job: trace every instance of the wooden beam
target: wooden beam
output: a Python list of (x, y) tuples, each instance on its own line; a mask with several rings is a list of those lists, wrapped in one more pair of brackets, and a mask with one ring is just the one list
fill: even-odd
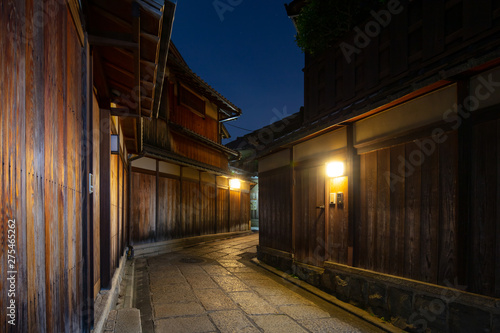
[(105, 64), (104, 65), (117, 71), (129, 77), (133, 78), (134, 76), (134, 74), (114, 64), (107, 61), (103, 63)]
[(111, 213), (110, 200), (111, 200), (110, 181), (110, 116), (109, 112), (101, 108), (100, 113), (101, 138), (100, 143), (100, 221), (100, 261), (101, 265), (100, 269), (101, 277), (101, 288), (109, 288), (111, 285), (111, 243), (111, 232), (110, 223)]
[(159, 160), (156, 160), (156, 167), (155, 182), (156, 182), (155, 201), (155, 241), (158, 241), (160, 238), (158, 234), (159, 226), (160, 215), (159, 212)]
[(152, 89), (154, 88), (154, 83), (150, 81), (142, 80), (141, 78), (141, 81), (140, 81), (142, 85), (147, 86)]
[(161, 10), (158, 9), (151, 5), (146, 1), (140, 0), (136, 0), (139, 5), (140, 5), (142, 9), (152, 16), (159, 20), (161, 19)]
[(156, 44), (161, 39), (158, 36), (147, 33), (143, 31), (141, 31), (140, 36)]
[(162, 15), (161, 25), (160, 44), (156, 61), (157, 65), (154, 77), (155, 87), (153, 91), (153, 102), (151, 111), (153, 116), (157, 118), (158, 117), (161, 98), (167, 61), (172, 29), (173, 20), (175, 11), (176, 5), (167, 0), (164, 6), (163, 17)]
[(137, 123), (137, 136), (140, 141), (138, 144), (138, 153), (142, 152), (142, 111), (141, 91), (140, 87), (141, 73), (140, 63), (141, 59), (140, 54), (140, 28), (141, 22), (140, 13), (140, 9), (139, 5), (136, 1), (132, 1), (132, 35), (133, 41), (139, 45), (138, 49), (133, 51), (134, 75), (134, 86), (138, 89), (134, 89), (136, 94), (135, 96), (135, 100), (137, 104), (136, 108), (136, 112), (139, 116), (139, 120)]
[(130, 31), (131, 27), (131, 24), (124, 20), (118, 17), (106, 10), (98, 6), (95, 5), (91, 7), (91, 12), (94, 11), (99, 14), (101, 15), (110, 21), (115, 23), (123, 28), (127, 31)]
[(97, 88), (97, 92), (98, 96), (99, 106), (109, 106), (110, 100), (110, 92), (109, 88), (104, 72), (100, 55), (98, 51), (94, 51), (92, 57), (93, 79), (93, 84)]
[(130, 112), (130, 109), (128, 108), (110, 108), (109, 111), (111, 116), (125, 117), (129, 117), (138, 118), (139, 116), (138, 114)]
[(347, 257), (347, 263), (349, 266), (353, 266), (353, 256), (355, 236), (355, 225), (354, 227), (355, 220), (354, 216), (356, 207), (354, 206), (357, 199), (355, 192), (358, 186), (359, 170), (359, 158), (354, 147), (354, 132), (353, 125), (351, 124), (346, 127), (347, 137), (347, 168), (348, 180), (347, 189), (348, 195), (347, 199), (348, 213), (347, 224), (348, 222), (347, 239), (348, 252)]
[(137, 50), (138, 50), (140, 46), (140, 43), (133, 41), (124, 40), (120, 39), (93, 35), (88, 35), (89, 41), (92, 46), (101, 46), (130, 49)]

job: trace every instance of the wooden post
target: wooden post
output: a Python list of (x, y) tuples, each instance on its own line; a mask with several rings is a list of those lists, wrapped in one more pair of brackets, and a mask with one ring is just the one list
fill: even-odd
[(132, 191), (131, 184), (131, 177), (132, 167), (130, 162), (128, 162), (127, 185), (127, 190), (126, 194), (127, 198), (127, 227), (126, 242), (127, 246), (131, 245), (131, 241), (130, 236), (132, 232), (131, 215), (132, 214), (131, 207), (131, 195)]
[(136, 111), (140, 118), (137, 121), (137, 137), (139, 142), (137, 148), (138, 152), (142, 152), (143, 146), (143, 137), (142, 132), (143, 128), (142, 124), (143, 124), (141, 104), (141, 89), (140, 57), (140, 48), (141, 50), (140, 41), (140, 6), (136, 1), (132, 1), (132, 41), (137, 44), (137, 48), (133, 50), (134, 62), (134, 88), (136, 94), (134, 97), (136, 104)]
[[(117, 231), (116, 240), (116, 254), (114, 260), (115, 258), (115, 267), (118, 268), (120, 259), (120, 241), (119, 232), (120, 216), (119, 211), (120, 213), (120, 173), (120, 148), (118, 145), (118, 155), (116, 155), (117, 162), (116, 163), (116, 182), (117, 186), (116, 191), (116, 205), (117, 203), (116, 211), (116, 233)], [(120, 133), (119, 128), (119, 121), (117, 124), (117, 128), (118, 138)]]
[(355, 191), (358, 187), (359, 167), (359, 160), (356, 153), (356, 149), (354, 147), (354, 136), (353, 125), (349, 124), (347, 127), (347, 160), (348, 196), (347, 200), (348, 210), (348, 258), (348, 265), (353, 266), (353, 255), (354, 257), (353, 248), (354, 250), (355, 229), (354, 225), (355, 221), (355, 202), (357, 198)]
[(93, 329), (94, 317), (94, 311), (93, 292), (94, 288), (93, 279), (94, 274), (93, 269), (93, 210), (92, 197), (94, 196), (89, 194), (89, 173), (94, 162), (93, 157), (92, 127), (93, 121), (93, 92), (92, 88), (93, 84), (92, 66), (92, 61), (88, 42), (86, 41), (84, 50), (85, 54), (82, 60), (82, 81), (82, 94), (84, 97), (84, 101), (82, 109), (83, 135), (83, 139), (86, 140), (86, 144), (82, 145), (83, 166), (82, 180), (81, 178), (83, 195), (82, 210), (82, 252), (84, 258), (83, 263), (83, 306), (81, 309), (82, 328), (84, 332), (89, 332)]
[[(472, 228), (470, 222), (470, 192), (472, 188), (471, 183), (471, 170), (472, 146), (471, 142), (472, 134), (472, 129), (471, 122), (464, 117), (461, 125), (458, 130), (458, 182), (459, 186), (458, 201), (458, 246), (457, 261), (461, 264), (457, 265), (458, 284), (472, 286), (474, 283), (467, 283), (474, 279), (473, 270), (469, 269), (472, 256), (471, 250), (472, 234)], [(469, 88), (469, 79), (457, 81), (457, 105), (464, 105), (464, 99), (470, 95)]]
[(218, 192), (217, 179), (217, 175), (215, 175), (215, 205), (214, 214), (215, 216), (214, 221), (215, 219), (214, 233), (217, 234), (218, 230), (217, 226), (218, 222)]
[(178, 231), (178, 237), (184, 237), (184, 233), (183, 228), (184, 230), (183, 220), (184, 214), (183, 209), (184, 211), (183, 204), (183, 168), (181, 165), (180, 170), (180, 180), (179, 195), (180, 203), (179, 208), (180, 212), (179, 216), (180, 220), (179, 223), (180, 225)]
[(159, 226), (159, 210), (158, 206), (159, 202), (159, 160), (156, 160), (156, 179), (155, 208), (155, 241), (158, 241), (160, 238), (158, 234)]
[(231, 190), (229, 180), (228, 183), (228, 187), (227, 185), (228, 190), (227, 197), (228, 201), (227, 199), (228, 205), (227, 210), (228, 214), (227, 225), (228, 227), (227, 232), (230, 232), (231, 230)]
[[(292, 233), (292, 237), (290, 247), (292, 256), (295, 256), (296, 231), (296, 217), (295, 192), (295, 185), (296, 179), (295, 181), (296, 174), (294, 165), (294, 161), (293, 146), (290, 150), (290, 167), (291, 179), (290, 177), (291, 184), (290, 188), (291, 188), (291, 198), (292, 219), (291, 223)], [(261, 201), (259, 197), (259, 206)], [(260, 187), (259, 190), (260, 192)], [(259, 220), (260, 222), (260, 217)]]
[(111, 243), (110, 226), (110, 215), (111, 211), (110, 202), (111, 198), (110, 185), (110, 170), (111, 166), (110, 161), (110, 119), (109, 110), (100, 108), (100, 113), (101, 138), (100, 147), (100, 258), (101, 288), (109, 288), (111, 283), (111, 254), (110, 247)]

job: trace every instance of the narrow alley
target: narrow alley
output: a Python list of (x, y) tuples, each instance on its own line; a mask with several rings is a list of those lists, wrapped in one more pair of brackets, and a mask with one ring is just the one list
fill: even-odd
[(135, 296), (134, 306), (140, 309), (141, 315), (142, 332), (288, 332), (382, 332), (378, 328), (298, 287), (257, 265), (250, 260), (256, 256), (256, 247), (258, 243), (258, 233), (245, 236), (221, 240), (201, 244), (175, 252), (146, 258), (138, 258), (135, 262)]

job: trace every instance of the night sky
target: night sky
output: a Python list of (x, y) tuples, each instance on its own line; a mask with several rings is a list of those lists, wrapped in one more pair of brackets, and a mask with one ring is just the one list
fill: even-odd
[[(295, 29), (285, 10), (284, 0), (178, 0), (173, 27), (172, 40), (192, 70), (204, 80), (243, 111), (242, 115), (238, 120), (225, 123), (232, 137), (224, 144), (250, 132), (232, 126), (255, 130), (267, 125), (285, 116), (298, 112), (303, 103), (303, 77), (304, 55), (295, 43)], [(219, 6), (217, 11), (215, 5)]]

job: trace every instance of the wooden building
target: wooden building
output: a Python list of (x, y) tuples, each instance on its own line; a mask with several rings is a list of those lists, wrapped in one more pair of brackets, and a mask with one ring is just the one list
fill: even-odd
[[(260, 214), (260, 259), (293, 273), (343, 300), (366, 309), (381, 317), (394, 319), (400, 327), (419, 331), (446, 332), (499, 331), (500, 327), (498, 304), (500, 296), (500, 58), (500, 5), (498, 1), (445, 0), (435, 1), (392, 1), (373, 12), (387, 11), (391, 22), (383, 28), (373, 13), (353, 31), (342, 37), (334, 47), (315, 57), (307, 55), (304, 71), (305, 87), (304, 124), (292, 135), (277, 140), (259, 156)], [(295, 0), (287, 7), (289, 16), (296, 18), (305, 2)], [(340, 45), (356, 47), (357, 51), (347, 57)], [(360, 44), (360, 30), (370, 42)]]
[(131, 244), (142, 253), (165, 251), (168, 247), (168, 241), (174, 239), (207, 235), (212, 234), (248, 231), (250, 218), (250, 182), (233, 176), (229, 169), (229, 159), (239, 159), (239, 153), (222, 145), (223, 130), (221, 121), (238, 117), (241, 111), (190, 70), (190, 69), (172, 43), (167, 63), (168, 73), (163, 95), (165, 100), (160, 109), (159, 118), (144, 121), (143, 149), (141, 153), (131, 158), (131, 224), (130, 236)]
[[(0, 332), (87, 332), (94, 328), (94, 300), (99, 291), (117, 287), (115, 277), (123, 266), (126, 245), (192, 235), (248, 229), (247, 196), (248, 184), (242, 183), (238, 190), (228, 187), (227, 161), (235, 152), (220, 146), (219, 120), (238, 116), (240, 111), (190, 71), (170, 41), (175, 5), (169, 1), (141, 0), (82, 0), (56, 0), (38, 1), (10, 0), (0, 3), (0, 104), (0, 169)], [(149, 169), (150, 161), (146, 158), (152, 158), (154, 172)], [(193, 205), (202, 204), (204, 208), (196, 210)]]

